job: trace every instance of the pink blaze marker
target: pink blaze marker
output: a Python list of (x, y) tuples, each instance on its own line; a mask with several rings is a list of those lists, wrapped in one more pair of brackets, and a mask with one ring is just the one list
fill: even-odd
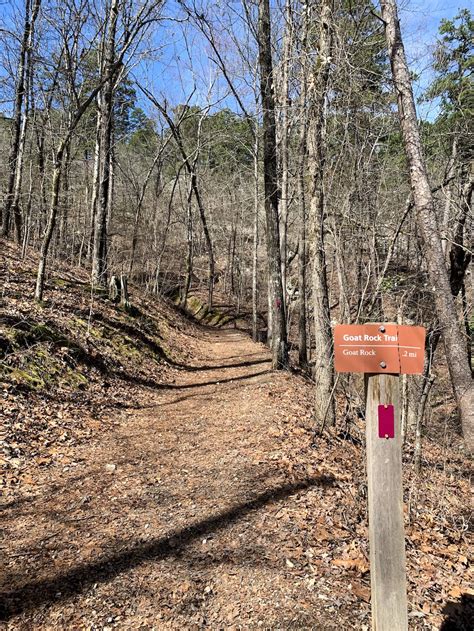
[(390, 404), (391, 405), (378, 405), (378, 434), (379, 438), (394, 438), (394, 406)]

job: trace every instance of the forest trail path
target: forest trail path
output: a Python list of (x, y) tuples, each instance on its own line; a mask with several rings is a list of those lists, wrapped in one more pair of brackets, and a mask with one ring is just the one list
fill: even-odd
[[(309, 595), (307, 580), (289, 559), (302, 552), (301, 544), (295, 543), (291, 511), (310, 492), (324, 493), (330, 482), (323, 476), (290, 478), (281, 470), (282, 446), (274, 425), (292, 414), (297, 390), (291, 395), (296, 379), (289, 374), (272, 372), (267, 349), (237, 330), (202, 331), (192, 340), (195, 363), (176, 372), (175, 383), (144, 389), (144, 398), (122, 411), (112, 430), (90, 445), (79, 448), (73, 467), (45, 472), (37, 496), (16, 503), (3, 512), (6, 537), (14, 543), (15, 570), (6, 576), (7, 605), (5, 619), (10, 619), (9, 628), (62, 629), (275, 629), (314, 628), (315, 618), (322, 622), (317, 595)], [(340, 628), (336, 620), (323, 623), (322, 629)]]

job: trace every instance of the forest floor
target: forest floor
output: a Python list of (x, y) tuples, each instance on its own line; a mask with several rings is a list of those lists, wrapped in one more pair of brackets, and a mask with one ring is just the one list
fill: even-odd
[[(232, 328), (218, 330), (184, 322), (179, 315), (179, 339), (186, 361), (173, 361), (155, 382), (137, 374), (105, 384), (108, 399), (94, 416), (79, 406), (76, 421), (71, 416), (74, 403), (30, 403), (43, 394), (34, 394), (28, 403), (8, 384), (4, 393), (4, 411), (13, 419), (5, 443), (15, 458), (8, 457), (0, 514), (3, 532), (0, 553), (6, 562), (1, 577), (0, 628), (28, 630), (45, 629), (131, 630), (270, 629), (370, 629), (370, 601), (364, 460), (361, 420), (355, 420), (351, 431), (314, 439), (311, 416), (312, 384), (297, 374), (271, 372), (267, 347), (253, 343), (245, 333)], [(407, 545), (411, 629), (470, 630), (473, 611), (468, 564), (469, 540), (466, 525), (469, 485), (460, 451), (427, 443), (423, 479), (414, 479), (409, 462), (406, 467)], [(13, 439), (19, 412), (28, 417), (46, 416), (46, 424), (31, 425), (42, 437), (31, 452), (31, 438)], [(64, 417), (68, 429), (50, 432), (50, 427), (62, 427)], [(14, 300), (24, 300), (18, 291)]]

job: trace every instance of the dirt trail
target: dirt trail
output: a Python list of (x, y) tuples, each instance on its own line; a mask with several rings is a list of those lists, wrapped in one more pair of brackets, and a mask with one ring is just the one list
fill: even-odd
[(7, 593), (2, 619), (10, 629), (250, 629), (341, 628), (341, 623), (320, 609), (328, 606), (323, 587), (312, 592), (290, 558), (294, 555), (294, 525), (280, 510), (296, 505), (307, 493), (323, 493), (331, 481), (323, 476), (290, 480), (276, 465), (282, 459), (281, 443), (272, 427), (292, 413), (292, 397), (284, 396), (298, 380), (287, 374), (271, 373), (267, 349), (236, 330), (218, 332), (202, 332), (196, 342), (196, 364), (177, 371), (176, 382), (159, 389), (144, 389), (143, 401), (131, 402), (129, 408), (118, 412), (117, 423), (97, 441), (78, 450), (75, 462), (69, 467), (48, 470), (38, 482), (39, 494), (13, 503), (2, 511), (4, 534), (10, 549), (4, 589)]

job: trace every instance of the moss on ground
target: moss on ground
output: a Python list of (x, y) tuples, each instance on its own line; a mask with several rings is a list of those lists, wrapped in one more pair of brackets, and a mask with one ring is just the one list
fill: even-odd
[(209, 309), (206, 303), (201, 300), (197, 295), (188, 296), (186, 303), (186, 311), (192, 315), (197, 320), (203, 324), (213, 327), (222, 327), (233, 319), (233, 315), (225, 311), (222, 311), (217, 308)]

